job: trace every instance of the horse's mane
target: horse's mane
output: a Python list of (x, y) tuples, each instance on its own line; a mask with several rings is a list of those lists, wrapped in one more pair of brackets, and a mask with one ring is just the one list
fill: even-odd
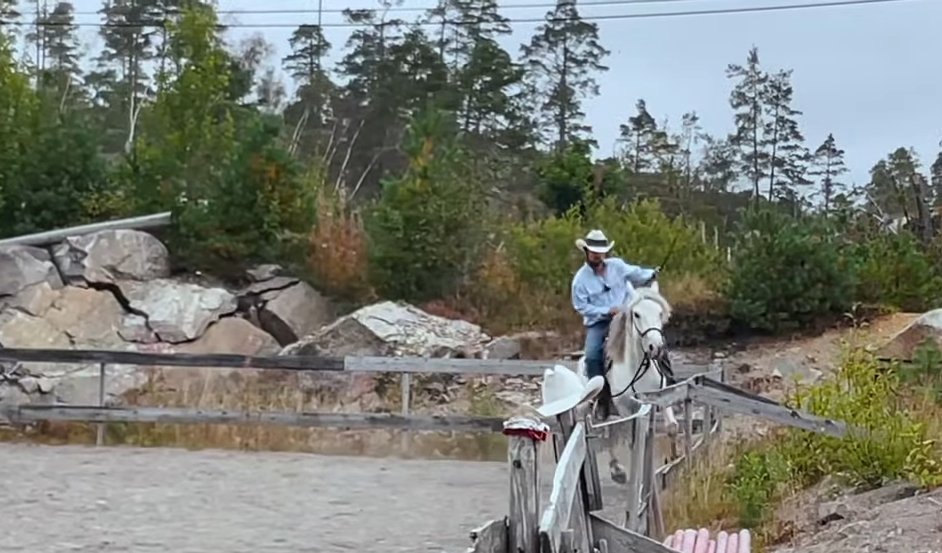
[(626, 335), (630, 326), (628, 319), (631, 311), (639, 302), (646, 300), (652, 300), (660, 305), (662, 310), (661, 323), (666, 324), (672, 314), (672, 308), (661, 294), (653, 288), (645, 287), (635, 289), (635, 294), (630, 297), (622, 310), (613, 317), (605, 349), (607, 357), (615, 363), (624, 362), (625, 353)]

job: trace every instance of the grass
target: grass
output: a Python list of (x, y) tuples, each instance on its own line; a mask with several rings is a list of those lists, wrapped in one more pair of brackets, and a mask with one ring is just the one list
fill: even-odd
[(837, 374), (812, 388), (792, 390), (789, 400), (792, 405), (819, 415), (843, 420), (863, 431), (840, 440), (795, 429), (776, 429), (765, 438), (749, 443), (726, 444), (715, 448), (682, 475), (665, 498), (665, 522), (668, 529), (702, 527), (718, 530), (752, 529), (759, 548), (788, 541), (814, 511), (807, 506), (829, 492), (833, 482), (845, 490), (865, 490), (898, 480), (910, 480), (928, 489), (942, 485), (942, 467), (939, 444), (942, 439), (942, 408), (937, 391), (942, 388), (939, 376), (942, 364), (936, 366), (932, 379), (918, 378), (892, 367), (882, 365), (860, 349), (849, 348)]

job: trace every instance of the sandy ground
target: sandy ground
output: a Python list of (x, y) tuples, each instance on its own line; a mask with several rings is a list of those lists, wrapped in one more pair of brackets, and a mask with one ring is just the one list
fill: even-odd
[[(471, 529), (508, 512), (507, 468), (504, 463), (411, 460), (321, 456), (306, 454), (205, 451), (0, 444), (0, 550), (4, 553), (127, 552), (140, 553), (230, 553), (379, 551), (383, 553), (465, 551)], [(545, 493), (547, 498), (552, 470), (552, 446), (543, 446)], [(603, 487), (608, 502), (622, 491), (603, 474)], [(608, 511), (614, 517), (619, 510), (614, 503)]]

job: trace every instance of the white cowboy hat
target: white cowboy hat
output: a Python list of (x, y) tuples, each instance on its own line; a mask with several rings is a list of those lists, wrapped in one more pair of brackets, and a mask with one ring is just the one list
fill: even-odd
[(613, 247), (615, 243), (614, 241), (610, 242), (601, 230), (592, 230), (583, 238), (577, 239), (575, 243), (577, 248), (581, 250), (587, 249), (592, 252), (599, 253), (608, 253)]
[(559, 415), (596, 396), (602, 389), (604, 385), (604, 377), (597, 376), (589, 380), (564, 366), (557, 364), (554, 368), (545, 370), (541, 386), (542, 404), (536, 411), (544, 417)]

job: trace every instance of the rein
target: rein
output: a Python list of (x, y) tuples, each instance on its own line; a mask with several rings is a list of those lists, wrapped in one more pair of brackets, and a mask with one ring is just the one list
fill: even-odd
[[(619, 397), (630, 391), (635, 391), (634, 386), (650, 369), (653, 363), (661, 380), (660, 387), (663, 388), (670, 380), (664, 373), (660, 365), (667, 357), (666, 349), (662, 349), (661, 356), (657, 358), (652, 358), (649, 353), (644, 352), (643, 357), (639, 364), (631, 381), (624, 389), (616, 394), (612, 394), (611, 399)], [(632, 326), (639, 334), (639, 340), (644, 338), (650, 332), (657, 331), (664, 337), (663, 328), (652, 327), (642, 331), (637, 327), (635, 322), (632, 318)], [(606, 371), (606, 376), (611, 370), (611, 366)]]

